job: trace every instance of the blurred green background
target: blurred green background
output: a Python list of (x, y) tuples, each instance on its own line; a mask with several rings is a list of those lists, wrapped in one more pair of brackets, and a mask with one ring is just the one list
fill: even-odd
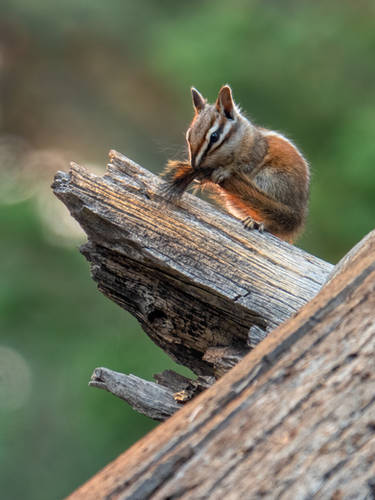
[(148, 378), (174, 364), (146, 338), (133, 318), (98, 293), (90, 277), (88, 266), (77, 249), (84, 236), (49, 190), (54, 173), (73, 160), (102, 173), (109, 148), (115, 148), (155, 172), (160, 172), (168, 158), (184, 158), (184, 134), (192, 115), (189, 86), (194, 85), (212, 101), (222, 83), (231, 83), (236, 100), (256, 123), (283, 132), (298, 144), (312, 165), (312, 187), (310, 214), (306, 230), (298, 244), (312, 253), (334, 263), (374, 227), (375, 194), (375, 3), (371, 1), (202, 1), (183, 2), (71, 0), (63, 2), (32, 0), (2, 0), (0, 7), (0, 267), (0, 489), (2, 499), (59, 499), (66, 495), (153, 427), (154, 423), (138, 415), (110, 394), (86, 387), (93, 368), (103, 366)]

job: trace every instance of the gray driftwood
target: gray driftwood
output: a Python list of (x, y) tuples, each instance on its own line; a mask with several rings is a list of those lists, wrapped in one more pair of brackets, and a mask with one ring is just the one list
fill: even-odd
[(69, 173), (58, 172), (53, 187), (56, 195), (63, 201), (87, 233), (88, 241), (81, 251), (90, 263), (92, 275), (102, 293), (135, 315), (150, 338), (176, 361), (186, 366), (206, 381), (208, 377), (219, 377), (233, 366), (272, 330), (294, 314), (317, 294), (332, 269), (331, 265), (270, 235), (245, 231), (238, 220), (218, 210), (210, 204), (186, 193), (178, 204), (167, 203), (160, 194), (161, 179), (147, 171), (117, 152), (111, 151), (106, 176), (100, 177), (73, 163)]
[(213, 385), (100, 472), (70, 496), (69, 500), (126, 499), (138, 500), (185, 499), (300, 499), (369, 500), (375, 497), (375, 233), (373, 231), (351, 254), (338, 265), (337, 271), (326, 286), (292, 318), (276, 329), (238, 364)]

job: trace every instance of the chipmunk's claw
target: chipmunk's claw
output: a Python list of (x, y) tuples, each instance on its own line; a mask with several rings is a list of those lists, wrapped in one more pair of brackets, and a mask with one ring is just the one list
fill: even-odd
[(245, 229), (250, 230), (257, 230), (262, 233), (263, 231), (264, 233), (264, 223), (255, 221), (251, 216), (249, 216), (247, 217), (241, 221)]

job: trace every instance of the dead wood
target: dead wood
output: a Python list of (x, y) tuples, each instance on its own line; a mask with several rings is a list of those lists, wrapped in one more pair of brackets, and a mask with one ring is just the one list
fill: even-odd
[(99, 177), (73, 163), (69, 173), (58, 172), (53, 185), (55, 193), (66, 205), (87, 233), (88, 242), (81, 250), (90, 263), (92, 275), (100, 291), (133, 314), (153, 341), (175, 360), (191, 369), (197, 375), (220, 377), (274, 328), (293, 315), (318, 292), (332, 269), (331, 265), (268, 234), (260, 234), (243, 229), (239, 221), (192, 195), (185, 194), (179, 204), (167, 203), (160, 193), (161, 179), (112, 150), (106, 176)]
[(127, 375), (101, 367), (94, 370), (89, 383), (90, 386), (106, 390), (116, 396), (127, 402), (134, 410), (155, 420), (161, 421), (165, 420), (181, 408), (181, 404), (189, 400), (194, 396), (211, 386), (215, 381), (215, 377), (206, 377), (198, 376), (194, 381), (171, 370), (166, 370), (160, 374), (155, 374), (154, 377), (157, 383), (145, 380), (132, 374)]
[[(58, 173), (54, 185), (55, 191), (87, 233), (88, 241), (82, 251), (90, 263), (93, 277), (103, 293), (136, 316), (149, 336), (173, 358), (193, 370), (199, 376), (194, 382), (170, 371), (156, 376), (157, 384), (103, 369), (94, 372), (91, 384), (109, 391), (127, 400), (137, 410), (160, 420), (178, 410), (178, 402), (208, 388), (70, 496), (71, 500), (89, 499), (254, 498), (375, 498), (375, 320), (375, 232), (371, 233), (334, 268), (330, 265), (267, 234), (247, 233), (236, 220), (191, 195), (184, 195), (179, 205), (165, 203), (160, 192), (160, 180), (118, 153), (112, 152), (106, 176), (98, 178), (75, 164), (69, 174)], [(257, 345), (272, 330), (272, 334)]]
[(297, 315), (279, 327), (222, 378), (100, 472), (70, 496), (70, 500), (124, 499), (141, 500), (209, 498), (241, 499), (246, 498), (311, 499), (374, 499), (375, 471), (375, 256), (375, 232), (372, 232), (340, 266), (336, 274), (317, 296), (302, 308)]

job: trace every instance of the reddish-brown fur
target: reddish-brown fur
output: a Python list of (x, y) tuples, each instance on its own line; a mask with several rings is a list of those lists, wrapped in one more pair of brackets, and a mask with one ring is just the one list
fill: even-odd
[[(264, 228), (278, 237), (292, 242), (303, 226), (307, 211), (309, 188), (309, 171), (308, 166), (302, 155), (293, 144), (281, 135), (263, 128), (256, 127), (243, 117), (235, 106), (229, 87), (225, 86), (220, 90), (215, 110), (193, 88), (193, 101), (196, 113), (187, 136), (190, 154), (199, 156), (201, 164), (192, 166), (189, 162), (180, 162), (170, 161), (166, 169), (167, 181), (163, 192), (170, 198), (179, 198), (194, 179), (200, 182), (201, 186), (207, 189), (215, 200), (226, 207), (232, 214), (246, 221), (245, 227)], [(227, 122), (229, 127), (224, 136), (226, 143), (211, 146), (206, 155), (197, 154), (207, 142), (206, 134), (216, 122), (222, 131)], [(230, 149), (230, 142), (233, 138), (237, 140), (235, 148)], [(194, 149), (190, 144), (192, 129), (194, 133)], [(249, 223), (249, 217), (254, 220), (255, 224)]]

